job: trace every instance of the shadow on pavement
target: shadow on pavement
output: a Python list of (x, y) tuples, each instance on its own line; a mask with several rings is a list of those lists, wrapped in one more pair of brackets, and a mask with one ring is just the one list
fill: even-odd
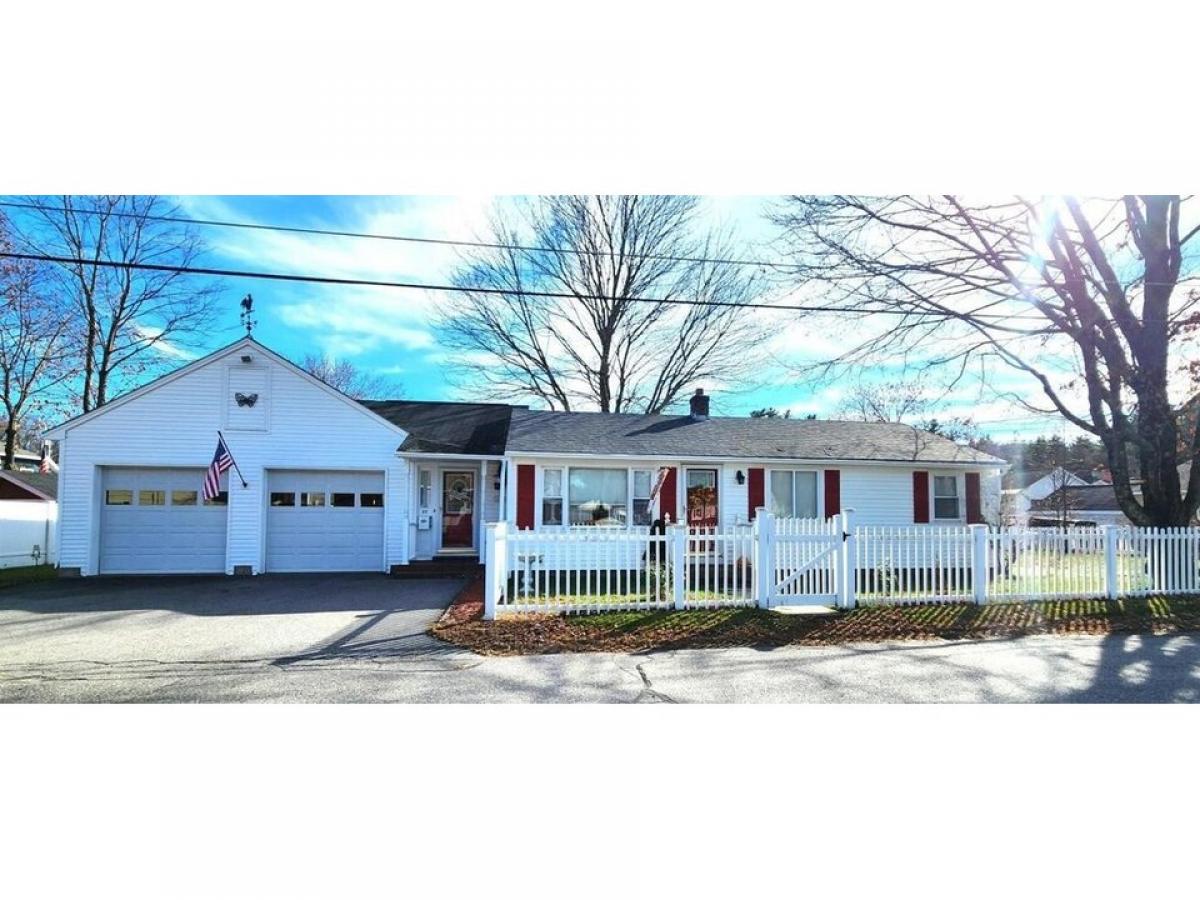
[(40, 614), (125, 612), (143, 610), (165, 610), (201, 616), (268, 615), (323, 612), (440, 610), (446, 607), (463, 583), (454, 579), (399, 580), (380, 573), (335, 573), (326, 575), (263, 575), (251, 577), (205, 576), (105, 577), (56, 580), (0, 591), (0, 611), (22, 611)]

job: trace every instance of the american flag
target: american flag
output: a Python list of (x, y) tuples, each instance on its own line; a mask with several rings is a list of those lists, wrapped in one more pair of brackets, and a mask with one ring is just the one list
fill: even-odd
[(215, 454), (204, 479), (203, 496), (206, 501), (216, 500), (220, 493), (220, 476), (234, 465), (234, 460), (222, 437), (219, 436)]

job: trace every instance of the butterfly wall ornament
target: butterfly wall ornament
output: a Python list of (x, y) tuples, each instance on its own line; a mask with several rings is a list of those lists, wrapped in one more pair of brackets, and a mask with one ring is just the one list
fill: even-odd
[(253, 407), (258, 399), (258, 393), (244, 394), (239, 392), (235, 392), (235, 399), (239, 407)]

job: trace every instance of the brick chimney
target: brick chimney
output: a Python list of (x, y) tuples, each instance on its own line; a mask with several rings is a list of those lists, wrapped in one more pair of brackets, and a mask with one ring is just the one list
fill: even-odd
[(690, 399), (690, 415), (693, 420), (701, 421), (706, 420), (709, 416), (709, 403), (710, 399), (704, 392), (703, 388), (697, 388), (694, 395)]

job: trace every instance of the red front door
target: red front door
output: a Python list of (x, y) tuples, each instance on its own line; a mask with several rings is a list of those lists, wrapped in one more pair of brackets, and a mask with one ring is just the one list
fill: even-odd
[(452, 472), (448, 471), (443, 473), (442, 532), (442, 548), (470, 548), (474, 546), (474, 494), (475, 474), (469, 471), (463, 472)]
[(718, 523), (718, 502), (717, 469), (687, 469), (686, 474), (686, 505), (687, 525), (695, 527), (715, 528)]

